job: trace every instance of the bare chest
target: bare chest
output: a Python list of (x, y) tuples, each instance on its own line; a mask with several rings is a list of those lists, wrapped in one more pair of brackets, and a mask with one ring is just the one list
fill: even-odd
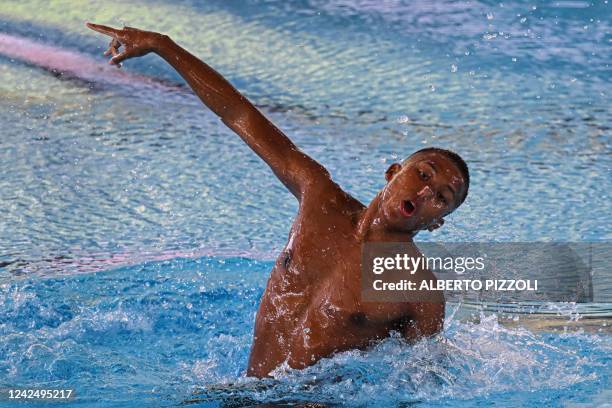
[(297, 222), (292, 229), (286, 246), (277, 259), (268, 290), (268, 295), (274, 298), (276, 304), (282, 304), (284, 319), (291, 319), (293, 324), (301, 326), (310, 326), (324, 332), (332, 328), (336, 329), (361, 330), (387, 323), (402, 316), (406, 308), (399, 304), (382, 304), (362, 303), (361, 298), (361, 243), (350, 220), (339, 217), (330, 217), (330, 219), (318, 219), (307, 224)]

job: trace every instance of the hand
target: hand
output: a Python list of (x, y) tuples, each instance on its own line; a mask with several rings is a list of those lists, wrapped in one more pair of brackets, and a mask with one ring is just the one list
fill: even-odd
[[(142, 56), (147, 54), (153, 50), (162, 36), (156, 32), (145, 31), (129, 27), (125, 27), (122, 29), (117, 29), (107, 26), (90, 23), (85, 24), (91, 29), (98, 32), (112, 37), (109, 47), (104, 53), (104, 56), (113, 55), (108, 64), (121, 66), (121, 62), (130, 58)], [(119, 53), (119, 47), (124, 47), (123, 51)]]

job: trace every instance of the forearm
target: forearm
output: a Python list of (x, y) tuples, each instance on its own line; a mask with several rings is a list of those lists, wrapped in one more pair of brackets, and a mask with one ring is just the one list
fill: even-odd
[(252, 104), (221, 75), (208, 65), (177, 44), (167, 36), (161, 34), (153, 51), (169, 63), (186, 81), (206, 106), (223, 119), (227, 120), (228, 116), (240, 115), (240, 111), (253, 108)]
[(160, 35), (153, 50), (173, 67), (187, 82), (203, 103), (221, 118), (224, 123), (244, 140), (250, 148), (266, 162), (277, 176), (296, 197), (300, 198), (308, 180), (324, 178), (329, 181), (329, 174), (322, 166), (297, 148), (294, 143), (221, 75), (205, 63), (178, 45), (167, 36)]
[[(167, 61), (186, 81), (206, 106), (219, 116), (226, 125), (236, 133), (271, 167), (274, 172), (299, 200), (307, 186), (335, 186), (324, 167), (298, 149), (284, 133), (273, 124), (251, 103), (224, 78), (208, 65), (175, 43), (167, 36), (150, 31), (146, 31), (131, 27), (120, 29), (98, 24), (87, 22), (87, 27), (112, 38), (105, 55), (112, 55), (111, 64), (119, 65), (125, 60), (154, 52)], [(124, 47), (123, 51), (119, 52), (119, 47)]]

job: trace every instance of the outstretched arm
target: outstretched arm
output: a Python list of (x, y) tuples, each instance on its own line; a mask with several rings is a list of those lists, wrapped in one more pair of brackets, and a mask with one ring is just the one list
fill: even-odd
[[(167, 36), (156, 33), (128, 27), (117, 29), (97, 24), (87, 23), (89, 28), (112, 37), (112, 41), (105, 55), (113, 54), (109, 63), (118, 65), (126, 59), (144, 55), (153, 52), (165, 59), (187, 82), (203, 103), (222, 119), (225, 124), (242, 138), (270, 167), (283, 184), (300, 200), (310, 188), (332, 183), (329, 174), (323, 166), (297, 148), (289, 138), (263, 115), (254, 105), (217, 72), (205, 63), (178, 45)], [(119, 52), (121, 45), (125, 50)]]

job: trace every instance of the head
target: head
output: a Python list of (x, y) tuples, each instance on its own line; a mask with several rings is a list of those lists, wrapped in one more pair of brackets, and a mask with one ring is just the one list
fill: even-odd
[(469, 173), (467, 165), (460, 156), (451, 151), (438, 148), (426, 148), (416, 152), (401, 163), (394, 163), (387, 169), (385, 176), (387, 183), (380, 195), (379, 210), (386, 224), (389, 229), (416, 232), (426, 229), (431, 231), (440, 227), (444, 222), (444, 217), (451, 213), (462, 204), (467, 196), (469, 184)]

